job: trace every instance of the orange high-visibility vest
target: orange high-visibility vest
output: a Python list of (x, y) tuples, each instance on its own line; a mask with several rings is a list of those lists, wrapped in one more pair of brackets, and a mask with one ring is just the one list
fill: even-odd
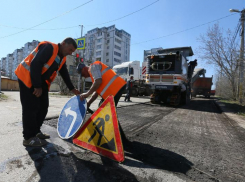
[(89, 72), (91, 78), (93, 83), (94, 83), (94, 80), (92, 75), (90, 71), (91, 66), (95, 64), (100, 64), (102, 68), (101, 70), (102, 76), (102, 82), (100, 86), (96, 91), (103, 99), (105, 99), (110, 95), (111, 95), (115, 96), (118, 92), (126, 83), (122, 78), (118, 76), (115, 72), (106, 65), (100, 62), (100, 61), (96, 61), (90, 65)]
[[(50, 67), (56, 59), (60, 60), (60, 56), (59, 58), (58, 53), (59, 47), (58, 49), (58, 44), (50, 43), (52, 42), (42, 41), (44, 42), (40, 42), (36, 48), (19, 64), (15, 71), (16, 76), (29, 88), (33, 87), (32, 86), (31, 78), (30, 73), (30, 67), (31, 63), (38, 51), (39, 46), (43, 44), (48, 43), (52, 45), (53, 47), (53, 53), (51, 57), (45, 65), (43, 66), (41, 74), (43, 75)], [(55, 71), (46, 82), (47, 83), (49, 88), (50, 88), (51, 83), (55, 78), (57, 74), (57, 72)], [(61, 62), (59, 67), (57, 71), (59, 71), (62, 67), (63, 65), (66, 61), (66, 57), (64, 57)]]

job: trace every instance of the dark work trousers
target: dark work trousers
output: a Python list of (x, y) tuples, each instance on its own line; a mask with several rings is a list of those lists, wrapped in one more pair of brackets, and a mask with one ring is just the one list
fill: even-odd
[(126, 100), (130, 101), (130, 96), (132, 92), (130, 88), (129, 90), (128, 88), (127, 93), (125, 97), (125, 101), (128, 101)]
[[(126, 83), (118, 92), (115, 96), (114, 99), (115, 105), (117, 108), (118, 101), (119, 103), (120, 98), (122, 95), (126, 87)], [(123, 143), (124, 142), (128, 141), (124, 132), (120, 124), (119, 120), (118, 119), (119, 128), (121, 135)], [(104, 101), (104, 99), (102, 98), (99, 104), (99, 107)]]
[(28, 138), (35, 137), (40, 131), (40, 129), (43, 123), (48, 111), (49, 101), (48, 91), (48, 87), (46, 83), (43, 84), (42, 89), (42, 94), (40, 97), (36, 97), (33, 93), (34, 92), (34, 88), (30, 88), (26, 87), (22, 81), (18, 80), (20, 89), (20, 98), (22, 106), (22, 112), (23, 132), (23, 136), (25, 140), (30, 139)]

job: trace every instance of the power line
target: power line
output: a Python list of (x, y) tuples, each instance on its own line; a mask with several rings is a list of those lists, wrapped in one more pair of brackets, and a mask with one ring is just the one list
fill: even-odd
[[(28, 29), (31, 30), (58, 30), (65, 29), (76, 28), (74, 27), (78, 28), (80, 26), (78, 25), (74, 26), (67, 27), (59, 28), (44, 29)], [(28, 28), (17, 27), (5, 25), (0, 25), (0, 27), (4, 27), (18, 29), (26, 29)]]
[[(158, 1), (155, 1), (152, 3), (140, 9), (128, 14), (113, 20), (112, 20), (102, 23), (91, 25), (85, 25), (88, 26), (95, 26), (105, 24), (119, 20), (134, 14), (145, 9), (159, 1), (160, 0), (156, 0)], [(45, 29), (31, 29), (34, 27), (32, 27), (27, 30), (54, 30), (67, 29), (72, 28), (79, 27), (79, 25), (75, 26), (61, 28)], [(21, 29), (25, 29), (26, 28), (15, 27), (11, 26), (1, 25), (0, 26), (11, 28)]]
[(236, 14), (237, 13), (232, 13), (234, 14), (228, 15), (226, 16), (212, 21), (205, 23), (204, 23), (200, 25), (195, 26), (191, 28), (187, 29), (181, 31), (166, 35), (152, 39), (151, 39), (144, 41), (136, 43), (131, 44), (131, 45), (135, 45), (144, 43), (160, 39), (166, 37), (170, 36), (184, 32), (200, 27), (216, 21), (226, 18), (230, 16), (232, 16)]
[(155, 1), (148, 5), (140, 9), (128, 14), (113, 20), (112, 20), (102, 23), (91, 25), (85, 25), (88, 26), (96, 26), (105, 24), (119, 20), (131, 15), (143, 10), (144, 9), (145, 9), (159, 1), (160, 0), (156, 0), (158, 1)]
[(51, 21), (57, 18), (65, 15), (66, 14), (70, 13), (70, 12), (75, 10), (93, 1), (94, 0), (92, 0), (85, 2), (85, 3), (74, 8), (59, 15), (44, 22), (31, 27), (15, 33), (7, 35), (7, 36), (0, 37), (0, 39), (8, 37), (14, 35), (18, 34), (31, 29), (46, 23)]

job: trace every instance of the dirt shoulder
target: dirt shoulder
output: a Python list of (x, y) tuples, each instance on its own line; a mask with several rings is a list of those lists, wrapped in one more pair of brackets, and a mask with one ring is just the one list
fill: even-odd
[(245, 129), (245, 106), (240, 106), (238, 102), (229, 100), (223, 99), (219, 97), (215, 97), (215, 101), (217, 105), (226, 116), (230, 119), (234, 121), (241, 127)]

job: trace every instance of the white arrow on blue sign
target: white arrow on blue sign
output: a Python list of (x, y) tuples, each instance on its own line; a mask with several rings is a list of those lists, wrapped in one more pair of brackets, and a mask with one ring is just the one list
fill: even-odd
[(66, 103), (61, 112), (58, 120), (57, 127), (57, 131), (59, 136), (63, 139), (68, 139), (72, 137), (79, 129), (83, 123), (84, 118), (85, 120), (86, 115), (87, 105), (86, 100), (81, 101), (80, 98), (79, 94), (78, 96), (74, 96)]

